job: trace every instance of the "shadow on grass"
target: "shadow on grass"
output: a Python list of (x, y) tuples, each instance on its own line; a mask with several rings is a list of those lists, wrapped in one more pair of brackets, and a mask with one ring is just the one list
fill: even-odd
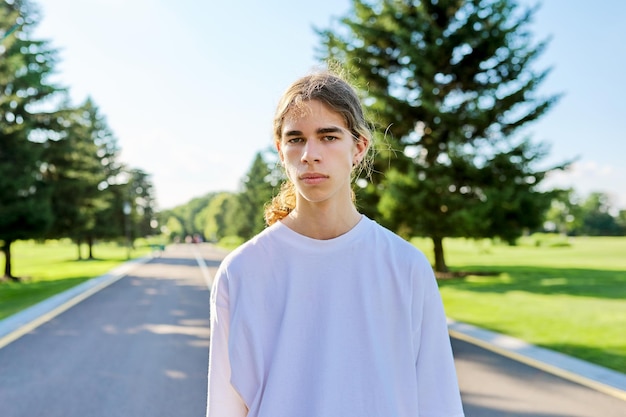
[(557, 268), (518, 266), (476, 266), (468, 265), (463, 267), (461, 271), (474, 271), (468, 272), (455, 271), (457, 275), (464, 275), (463, 277), (440, 280), (440, 286), (448, 286), (468, 291), (480, 293), (504, 293), (514, 291), (520, 291), (545, 295), (560, 294), (584, 296), (611, 299), (626, 299), (626, 271), (613, 271), (570, 268)]

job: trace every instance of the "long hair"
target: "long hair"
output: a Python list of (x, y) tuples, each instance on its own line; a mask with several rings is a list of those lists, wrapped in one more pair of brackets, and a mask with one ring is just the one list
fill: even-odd
[[(276, 146), (280, 143), (282, 130), (285, 117), (289, 111), (302, 105), (307, 101), (314, 100), (320, 101), (330, 109), (343, 117), (349, 130), (356, 142), (362, 137), (367, 138), (371, 144), (372, 134), (366, 121), (361, 103), (357, 94), (350, 84), (338, 75), (326, 71), (305, 76), (297, 80), (286, 90), (278, 104), (273, 123), (274, 141)], [(287, 216), (295, 208), (296, 200), (296, 192), (293, 183), (287, 179), (282, 185), (278, 194), (265, 206), (265, 219), (267, 226), (271, 225)], [(366, 157), (359, 164), (367, 164)]]

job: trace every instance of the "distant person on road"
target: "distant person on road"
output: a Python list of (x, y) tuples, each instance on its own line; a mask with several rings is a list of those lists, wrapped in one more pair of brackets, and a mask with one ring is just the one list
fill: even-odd
[(463, 413), (443, 306), (431, 266), (423, 254), (408, 242), (359, 213), (355, 205), (352, 184), (357, 172), (366, 162), (372, 139), (358, 96), (350, 85), (338, 76), (324, 71), (301, 78), (289, 87), (279, 102), (274, 121), (274, 142), (288, 179), (265, 211), (268, 228), (227, 256), (217, 272), (211, 295), (211, 336), (207, 417), (462, 417)]

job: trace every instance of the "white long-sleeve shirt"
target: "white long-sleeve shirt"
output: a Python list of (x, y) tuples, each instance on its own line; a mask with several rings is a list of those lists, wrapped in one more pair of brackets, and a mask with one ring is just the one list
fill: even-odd
[(364, 216), (357, 225), (347, 233), (331, 240), (315, 240), (299, 234), (278, 222), (227, 256), (217, 272), (211, 296), (211, 336), (207, 417), (462, 417), (463, 413), (443, 307), (431, 267), (423, 254), (409, 243)]

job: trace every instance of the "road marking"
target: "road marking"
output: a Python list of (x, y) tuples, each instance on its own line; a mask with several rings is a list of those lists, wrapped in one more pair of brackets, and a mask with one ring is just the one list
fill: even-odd
[(200, 254), (197, 248), (194, 245), (193, 252), (200, 269), (203, 276), (208, 289), (211, 290), (213, 282), (213, 277), (209, 271), (209, 269), (204, 259)]

